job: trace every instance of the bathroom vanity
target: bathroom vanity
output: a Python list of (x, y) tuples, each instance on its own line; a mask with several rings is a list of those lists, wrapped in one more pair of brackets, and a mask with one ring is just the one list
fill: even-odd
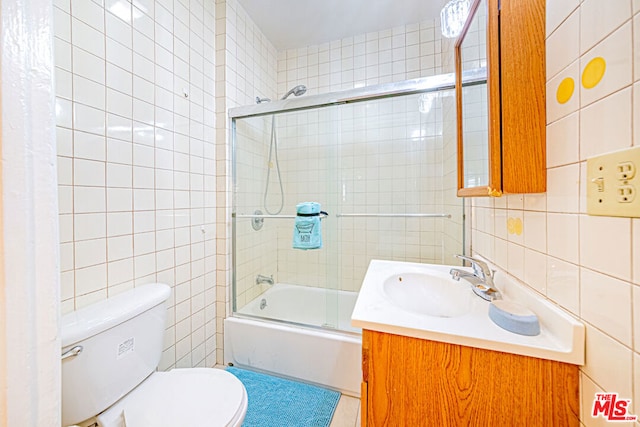
[(398, 425), (411, 426), (497, 426), (501, 425), (564, 426), (579, 426), (579, 374), (577, 365), (446, 343), (368, 330), (363, 330), (362, 347), (361, 423), (363, 427)]
[(540, 333), (535, 336), (525, 336), (506, 331), (494, 323), (488, 316), (489, 302), (475, 295), (465, 280), (454, 281), (449, 273), (451, 266), (373, 260), (368, 269), (352, 315), (352, 325), (363, 329), (362, 344), (361, 421), (363, 426), (459, 426), (538, 425), (579, 426), (579, 366), (584, 363), (584, 325), (547, 300), (505, 275), (498, 274), (494, 280), (505, 300), (519, 302), (536, 314), (540, 322)]

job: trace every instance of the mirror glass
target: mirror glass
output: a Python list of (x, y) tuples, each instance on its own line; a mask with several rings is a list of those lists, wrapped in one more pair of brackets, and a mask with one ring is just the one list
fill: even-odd
[[(462, 96), (462, 123), (463, 165), (463, 187), (467, 188), (489, 186), (489, 149), (487, 83), (466, 86), (463, 79)], [(479, 68), (486, 68), (487, 64), (486, 34), (487, 22), (487, 0), (480, 0), (472, 18), (460, 44), (460, 52), (459, 59), (462, 72)]]

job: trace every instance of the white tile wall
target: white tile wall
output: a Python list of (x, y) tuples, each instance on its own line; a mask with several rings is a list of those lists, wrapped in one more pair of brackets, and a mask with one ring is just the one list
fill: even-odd
[(427, 21), (419, 23), (355, 36), (323, 44), (278, 52), (277, 70), (278, 74), (277, 89), (280, 96), (296, 85), (306, 84), (309, 94), (324, 93), (382, 83), (386, 83), (439, 74), (442, 62), (441, 37), (437, 21)]
[(547, 38), (580, 4), (580, 0), (566, 0), (564, 1), (550, 2), (547, 4), (546, 17), (546, 32)]
[[(585, 365), (582, 369), (583, 373), (589, 377), (606, 391), (611, 390), (615, 390), (622, 396), (632, 396), (632, 353), (623, 345), (611, 337), (588, 324), (587, 326), (586, 347), (586, 361)], [(591, 404), (593, 399), (589, 399)]]
[(621, 89), (629, 86), (632, 82), (633, 77), (632, 68), (632, 22), (630, 20), (612, 34), (580, 58), (581, 65), (581, 69), (584, 70), (585, 66), (594, 58), (600, 57), (606, 59), (606, 78), (601, 81), (596, 87), (587, 89), (580, 85), (580, 94), (581, 106), (583, 107), (607, 96)]
[(607, 97), (585, 108), (580, 111), (580, 150), (581, 160), (606, 152), (619, 150), (630, 146), (632, 133), (631, 100), (632, 90), (630, 86), (625, 89)]
[(626, 218), (601, 217), (582, 215), (580, 219), (580, 264), (588, 266), (602, 272), (631, 282), (631, 263), (632, 258), (627, 256), (631, 251), (631, 220)]
[[(633, 246), (632, 247), (632, 253), (636, 254), (640, 254), (640, 219), (632, 219), (632, 236), (631, 238)], [(633, 282), (636, 284), (640, 284), (640, 257), (635, 256), (631, 261), (632, 265), (632, 270)], [(640, 339), (637, 343), (640, 348)], [(638, 328), (637, 332), (640, 333), (640, 328)], [(640, 314), (640, 310), (637, 310), (637, 313)]]
[(579, 164), (575, 163), (570, 165), (548, 169), (548, 175), (547, 210), (552, 212), (569, 213), (577, 212), (579, 208), (579, 185), (580, 169)]
[[(586, 426), (603, 425), (603, 419), (593, 419), (590, 412), (596, 391), (617, 392), (622, 397), (632, 400), (634, 414), (640, 407), (638, 354), (640, 298), (638, 252), (640, 248), (640, 223), (635, 219), (586, 216), (586, 183), (585, 164), (588, 157), (632, 146), (640, 131), (640, 122), (634, 108), (638, 98), (638, 74), (633, 76), (634, 62), (638, 57), (638, 49), (632, 45), (632, 38), (638, 34), (638, 1), (633, 1), (633, 19), (631, 1), (624, 0), (611, 5), (593, 0), (576, 1), (547, 0), (547, 160), (548, 182), (547, 193), (522, 197), (517, 195), (495, 200), (472, 200), (473, 214), (479, 218), (473, 220), (472, 244), (475, 253), (482, 255), (582, 320), (587, 326), (586, 364), (581, 370), (581, 422)], [(602, 80), (592, 89), (583, 88), (581, 78), (587, 63), (596, 57), (602, 57), (607, 64)], [(513, 217), (515, 210), (522, 210), (524, 242), (516, 243), (504, 231), (508, 217)], [(575, 82), (574, 92), (567, 103), (560, 105), (556, 99), (557, 86), (568, 77)], [(519, 266), (520, 252), (514, 245), (524, 250), (524, 273)], [(494, 230), (486, 226), (486, 218), (495, 218)], [(574, 55), (578, 39), (579, 56)], [(518, 258), (515, 266), (510, 262), (513, 257)], [(546, 281), (542, 276), (541, 270), (546, 270)]]
[[(633, 379), (634, 387), (634, 396), (640, 395), (640, 356), (638, 353), (634, 353), (634, 375)], [(637, 414), (640, 407), (640, 404), (636, 401), (632, 403), (632, 410), (634, 414)]]
[(591, 48), (608, 36), (618, 27), (630, 19), (632, 15), (631, 6), (631, 0), (621, 0), (608, 5), (596, 0), (584, 0), (580, 8), (581, 23), (580, 24), (580, 50), (581, 54), (585, 53)]
[(548, 78), (556, 75), (561, 69), (565, 68), (567, 64), (577, 60), (579, 56), (579, 35), (580, 15), (578, 11), (574, 11), (559, 27), (549, 35), (549, 46), (547, 51), (546, 70), (546, 74)]
[[(169, 284), (174, 291), (170, 300), (169, 319), (161, 368), (214, 365), (216, 356), (215, 259), (215, 184), (211, 179), (215, 176), (214, 93), (214, 49), (215, 7), (211, 0), (161, 2), (147, 1), (109, 0), (103, 3), (80, 0), (58, 0), (55, 5), (55, 45), (60, 202), (62, 289), (62, 312), (68, 312), (141, 284), (159, 281)], [(178, 288), (182, 290), (179, 305), (175, 304)]]
[[(231, 230), (228, 218), (231, 204), (230, 159), (228, 109), (237, 106), (254, 104), (256, 96), (276, 99), (277, 71), (277, 52), (236, 0), (215, 0), (216, 22), (215, 38), (216, 54), (215, 108), (216, 112), (216, 191), (216, 240), (215, 245), (217, 269), (216, 274), (216, 308), (218, 313), (216, 334), (217, 360), (223, 364), (223, 319), (231, 309)], [(273, 232), (268, 223), (260, 233), (253, 232), (248, 221), (238, 227), (237, 241), (244, 243), (246, 250), (238, 252), (238, 261), (246, 273), (239, 279), (246, 284), (241, 290), (240, 303), (255, 296), (260, 289), (251, 287), (255, 282), (256, 274), (272, 274), (268, 266), (273, 264), (272, 253), (266, 245), (275, 240), (275, 236), (262, 239), (262, 235)], [(239, 168), (250, 170), (254, 180), (264, 179), (266, 168), (264, 162), (259, 166), (252, 153), (257, 149), (265, 159), (264, 132), (270, 132), (269, 122), (259, 119), (245, 130), (250, 143), (246, 148), (248, 152), (246, 158), (239, 153)], [(247, 199), (239, 201), (239, 207), (256, 208), (261, 200), (261, 187), (254, 181)], [(245, 132), (241, 126), (239, 132)]]
[(579, 268), (578, 266), (547, 255), (547, 296), (558, 304), (572, 313), (578, 315), (579, 313), (579, 300), (580, 294), (579, 287), (580, 283)]
[(579, 159), (579, 113), (574, 113), (547, 126), (546, 138), (547, 160), (547, 166), (552, 167), (564, 165), (577, 162)]
[(632, 345), (631, 285), (627, 283), (582, 267), (581, 272), (581, 317), (608, 334), (631, 348)]

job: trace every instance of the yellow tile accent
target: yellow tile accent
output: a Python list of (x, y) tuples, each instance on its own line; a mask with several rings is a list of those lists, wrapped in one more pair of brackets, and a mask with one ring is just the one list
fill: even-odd
[(593, 88), (600, 82), (604, 75), (606, 70), (606, 61), (601, 57), (595, 57), (586, 65), (583, 71), (582, 76), (582, 84), (584, 88), (589, 89)]
[(521, 235), (523, 231), (523, 224), (521, 219), (519, 218), (513, 218), (509, 217), (507, 221), (507, 228), (508, 234), (510, 234)]
[(514, 221), (514, 233), (519, 236), (520, 235), (522, 234), (523, 230), (523, 224), (521, 219), (520, 218), (516, 218)]
[(570, 100), (574, 92), (575, 87), (575, 83), (572, 77), (568, 77), (563, 79), (559, 85), (556, 94), (556, 98), (559, 104), (564, 104)]

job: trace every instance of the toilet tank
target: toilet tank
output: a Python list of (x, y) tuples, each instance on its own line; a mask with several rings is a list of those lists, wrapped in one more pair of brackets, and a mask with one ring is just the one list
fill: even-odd
[(169, 286), (159, 283), (143, 285), (63, 316), (61, 322), (62, 354), (80, 345), (83, 349), (76, 355), (62, 359), (62, 427), (78, 423), (102, 412), (138, 385), (156, 369), (161, 356), (166, 320), (166, 302), (170, 294)]

